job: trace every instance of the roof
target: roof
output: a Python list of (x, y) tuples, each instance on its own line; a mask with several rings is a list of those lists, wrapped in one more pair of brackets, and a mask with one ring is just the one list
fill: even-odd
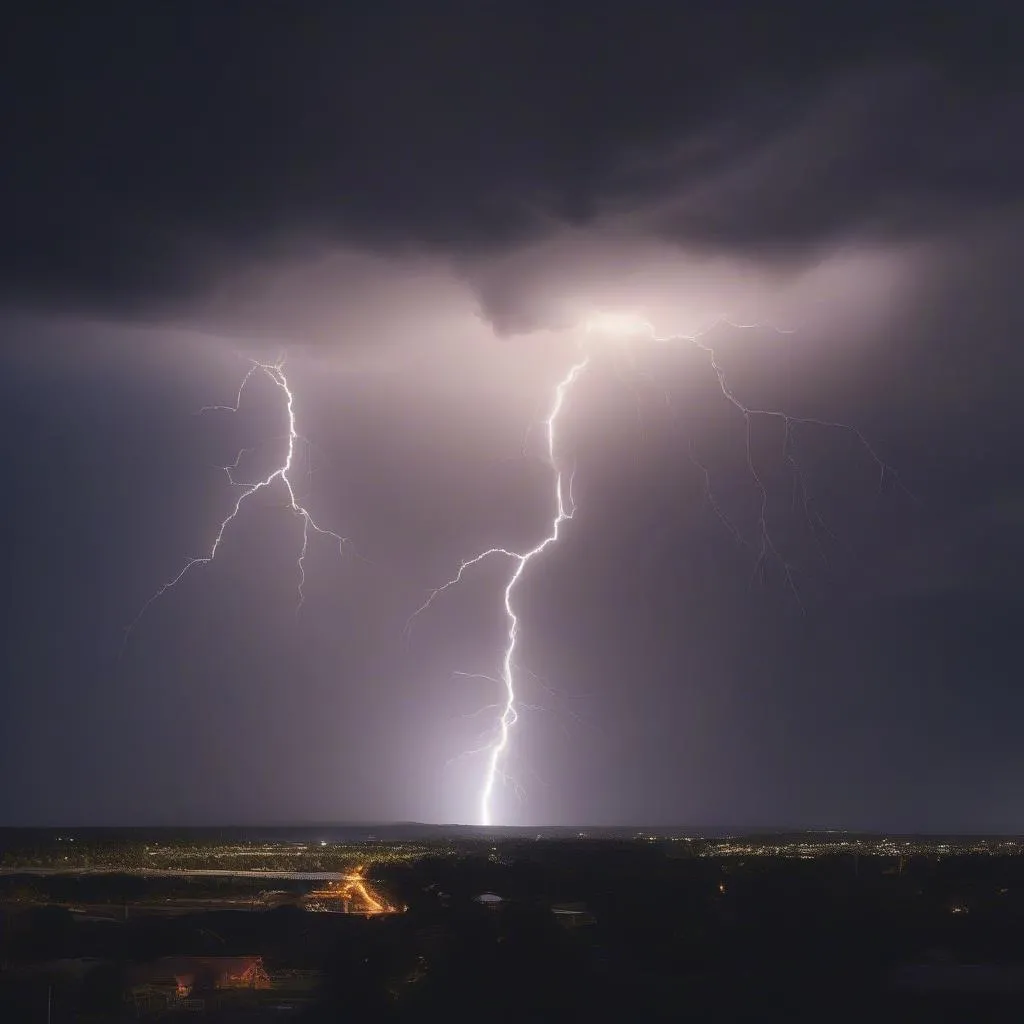
[(565, 902), (563, 903), (557, 903), (552, 905), (551, 910), (556, 914), (584, 914), (588, 913), (588, 908), (584, 902)]
[(270, 987), (270, 979), (263, 967), (262, 958), (258, 956), (230, 957), (180, 957), (164, 957), (148, 963), (131, 966), (126, 972), (125, 983), (127, 987), (168, 984), (177, 986), (217, 988), (237, 984), (260, 988)]

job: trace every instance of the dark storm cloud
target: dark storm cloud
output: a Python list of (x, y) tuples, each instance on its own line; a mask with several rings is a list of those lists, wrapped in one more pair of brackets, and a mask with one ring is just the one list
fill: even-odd
[[(108, 313), (160, 315), (206, 295), (224, 275), (255, 261), (286, 262), (297, 254), (343, 246), (400, 254), (426, 251), (466, 263), (567, 229), (585, 230), (608, 221), (627, 234), (668, 238), (682, 247), (798, 260), (848, 234), (932, 231), (945, 217), (1018, 199), (1024, 178), (1017, 134), (1020, 74), (1003, 5), (862, 3), (848, 8), (791, 2), (783, 4), (530, 5), (497, 3), (297, 5), (282, 9), (244, 5), (91, 6), (81, 13), (20, 15), (7, 24), (1, 73), (7, 102), (3, 144), (0, 285), (7, 302), (22, 305), (70, 305)], [(554, 315), (535, 294), (509, 298), (493, 286), (483, 303), (500, 330), (526, 329)]]
[[(1024, 119), (1024, 96), (982, 97), (966, 93), (925, 65), (862, 70), (828, 83), (819, 94), (808, 97), (797, 121), (764, 139), (751, 141), (677, 197), (670, 191), (663, 229), (681, 242), (743, 251), (766, 247), (779, 257), (802, 246), (818, 246), (848, 237), (888, 241), (935, 235), (963, 218), (1013, 202), (1023, 195), (1024, 150), (1014, 136), (1013, 127)], [(679, 175), (685, 174), (685, 157), (674, 164)]]

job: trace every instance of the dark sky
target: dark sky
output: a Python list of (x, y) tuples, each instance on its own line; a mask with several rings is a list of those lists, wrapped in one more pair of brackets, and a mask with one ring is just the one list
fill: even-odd
[[(500, 672), (509, 562), (486, 562), (438, 600), (403, 641), (405, 618), (468, 557), (491, 544), (529, 549), (550, 529), (554, 480), (539, 426), (557, 382), (582, 352), (591, 358), (559, 421), (559, 465), (573, 476), (578, 513), (518, 586), (520, 712), (493, 804), (497, 823), (753, 825), (1024, 831), (1020, 634), (1022, 541), (1024, 258), (1023, 25), (1013, 3), (392, 3), (363, 4), (104, 4), (8, 16), (0, 44), (0, 319), (5, 559), (9, 589), (0, 726), (0, 819), (4, 824), (476, 820), (486, 755), (459, 755), (491, 741), (502, 693), (493, 681), (454, 674)], [(216, 556), (149, 607), (121, 652), (124, 629), (154, 591), (210, 545), (235, 496), (221, 470), (245, 447), (244, 473), (267, 474), (284, 458), (287, 424), (281, 393), (255, 377), (237, 414), (197, 410), (232, 403), (249, 360), (283, 354), (302, 436), (291, 477), (316, 521), (353, 539), (344, 558), (324, 537), (310, 542), (304, 607), (295, 612), (301, 526), (280, 483), (247, 503)], [(883, 474), (852, 431), (752, 417), (750, 459), (768, 494), (766, 523), (778, 555), (759, 568), (758, 487), (747, 463), (744, 416), (722, 396), (707, 353), (687, 341), (585, 334), (594, 313), (647, 317), (660, 336), (690, 335), (730, 318), (701, 337), (747, 406), (855, 425), (890, 469)]]

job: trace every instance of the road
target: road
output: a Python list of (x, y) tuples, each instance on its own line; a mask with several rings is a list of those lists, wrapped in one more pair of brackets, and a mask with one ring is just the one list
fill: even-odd
[(161, 868), (130, 868), (107, 866), (86, 868), (42, 867), (0, 867), (0, 876), (21, 875), (46, 876), (125, 875), (141, 877), (210, 877), (329, 881), (339, 881), (347, 879), (350, 873), (342, 872), (292, 872), (275, 870), (235, 869), (183, 869)]

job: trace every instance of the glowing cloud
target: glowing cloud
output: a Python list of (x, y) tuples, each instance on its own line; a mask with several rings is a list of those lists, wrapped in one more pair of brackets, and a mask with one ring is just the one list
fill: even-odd
[(586, 334), (619, 339), (648, 335), (652, 334), (652, 328), (646, 319), (637, 314), (609, 312), (597, 312), (586, 319), (583, 326)]

